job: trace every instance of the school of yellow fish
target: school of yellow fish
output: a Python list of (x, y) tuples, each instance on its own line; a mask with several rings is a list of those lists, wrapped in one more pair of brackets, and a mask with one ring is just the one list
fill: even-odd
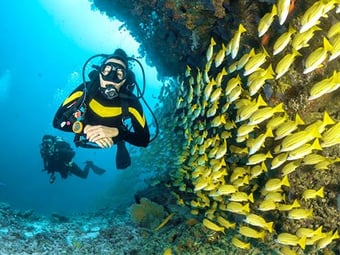
[[(286, 32), (282, 33), (271, 47), (257, 49), (251, 48), (246, 52), (242, 47), (242, 35), (247, 33), (247, 28), (241, 23), (230, 41), (219, 44), (212, 38), (206, 53), (206, 65), (201, 71), (198, 67), (187, 66), (177, 102), (177, 126), (184, 132), (185, 140), (182, 154), (178, 159), (178, 169), (171, 175), (172, 185), (178, 189), (176, 193), (178, 203), (190, 206), (192, 215), (204, 215), (203, 224), (208, 229), (224, 233), (230, 228), (239, 233), (232, 238), (232, 244), (239, 249), (251, 249), (251, 239), (265, 240), (266, 236), (273, 233), (276, 242), (281, 245), (280, 254), (297, 254), (290, 248), (312, 246), (322, 249), (340, 237), (336, 230), (324, 231), (321, 226), (317, 229), (301, 228), (295, 233), (274, 233), (275, 222), (266, 220), (265, 213), (274, 210), (289, 218), (292, 222), (313, 217), (313, 210), (302, 207), (299, 201), (324, 197), (324, 186), (317, 189), (306, 189), (301, 197), (290, 203), (286, 203), (286, 192), (290, 185), (289, 175), (302, 165), (314, 166), (315, 171), (325, 170), (332, 164), (339, 162), (339, 158), (328, 158), (322, 154), (323, 149), (340, 143), (340, 122), (331, 117), (325, 111), (322, 119), (307, 124), (298, 113), (290, 117), (283, 103), (272, 105), (265, 101), (264, 86), (271, 80), (272, 84), (286, 75), (297, 58), (303, 65), (303, 75), (309, 75), (334, 61), (339, 61), (340, 49), (340, 23), (337, 19), (326, 32), (322, 27), (329, 13), (339, 14), (340, 0), (319, 0), (309, 7), (299, 19), (299, 27), (287, 23), (288, 10), (291, 0), (279, 0), (272, 7), (271, 11), (263, 16), (258, 25), (258, 37), (263, 36), (275, 21), (286, 28)], [(326, 94), (336, 91), (340, 86), (340, 70), (332, 70), (332, 75), (316, 82), (311, 87), (308, 100), (315, 100)], [(309, 42), (319, 31), (323, 31), (322, 45), (310, 51), (309, 55), (303, 55), (299, 52), (303, 48), (310, 47)], [(243, 223), (231, 220), (233, 214), (243, 216)], [(282, 54), (278, 63), (271, 63), (271, 56)]]

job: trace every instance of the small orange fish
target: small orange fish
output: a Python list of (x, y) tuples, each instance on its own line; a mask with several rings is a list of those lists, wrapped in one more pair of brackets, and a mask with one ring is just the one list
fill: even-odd
[(290, 3), (288, 14), (289, 15), (294, 11), (295, 7), (296, 0), (291, 0)]
[(262, 46), (266, 46), (268, 43), (270, 39), (270, 35), (268, 32), (264, 34), (261, 38), (260, 42)]

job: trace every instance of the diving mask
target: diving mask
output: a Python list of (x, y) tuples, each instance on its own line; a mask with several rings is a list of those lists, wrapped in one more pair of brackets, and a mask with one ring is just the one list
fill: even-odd
[(101, 66), (101, 71), (102, 79), (106, 81), (110, 81), (115, 83), (119, 83), (123, 81), (126, 77), (126, 68), (124, 68), (124, 66), (118, 63), (110, 62), (106, 63)]

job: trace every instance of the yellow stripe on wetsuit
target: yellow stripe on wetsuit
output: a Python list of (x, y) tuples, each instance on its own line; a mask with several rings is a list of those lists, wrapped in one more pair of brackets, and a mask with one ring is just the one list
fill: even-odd
[(64, 106), (69, 103), (82, 96), (83, 95), (83, 91), (78, 91), (76, 92), (71, 95), (64, 101), (62, 106)]
[[(93, 99), (92, 99), (89, 104), (90, 107), (93, 111), (95, 113), (99, 116), (102, 117), (114, 117), (118, 116), (122, 114), (122, 108), (120, 107), (110, 107), (104, 106), (97, 101)], [(145, 117), (140, 114), (135, 108), (129, 107), (128, 106), (128, 111), (134, 116), (140, 125), (144, 128), (145, 124)]]

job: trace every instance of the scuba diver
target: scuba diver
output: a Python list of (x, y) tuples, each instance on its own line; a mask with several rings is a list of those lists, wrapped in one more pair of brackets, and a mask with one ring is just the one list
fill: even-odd
[[(125, 144), (126, 142), (139, 147), (147, 147), (150, 141), (150, 135), (148, 126), (139, 98), (133, 93), (134, 87), (140, 88), (136, 86), (135, 75), (129, 67), (129, 60), (134, 59), (141, 65), (136, 59), (128, 57), (125, 51), (121, 49), (116, 49), (113, 54), (109, 55), (100, 54), (92, 57), (93, 58), (98, 56), (105, 57), (100, 66), (92, 66), (96, 68), (89, 75), (90, 81), (85, 81), (84, 69), (91, 58), (84, 64), (83, 71), (83, 83), (76, 88), (62, 104), (56, 112), (53, 122), (53, 126), (58, 129), (68, 132), (72, 132), (76, 133), (74, 141), (77, 147), (94, 148), (110, 148), (115, 144), (117, 145), (116, 164), (116, 169), (124, 169), (131, 165), (131, 160)], [(146, 103), (149, 110), (152, 112)]]
[(70, 175), (73, 174), (81, 178), (86, 179), (89, 173), (89, 170), (92, 169), (95, 174), (101, 175), (105, 173), (105, 170), (98, 167), (94, 165), (92, 161), (86, 161), (86, 165), (83, 171), (76, 163), (75, 164), (72, 160), (75, 155), (75, 151), (71, 148), (70, 144), (63, 140), (61, 137), (49, 135), (44, 135), (42, 139), (40, 153), (43, 159), (44, 167), (43, 171), (47, 171), (50, 175), (50, 182), (51, 184), (55, 182), (55, 173), (59, 172), (62, 178), (65, 179)]

